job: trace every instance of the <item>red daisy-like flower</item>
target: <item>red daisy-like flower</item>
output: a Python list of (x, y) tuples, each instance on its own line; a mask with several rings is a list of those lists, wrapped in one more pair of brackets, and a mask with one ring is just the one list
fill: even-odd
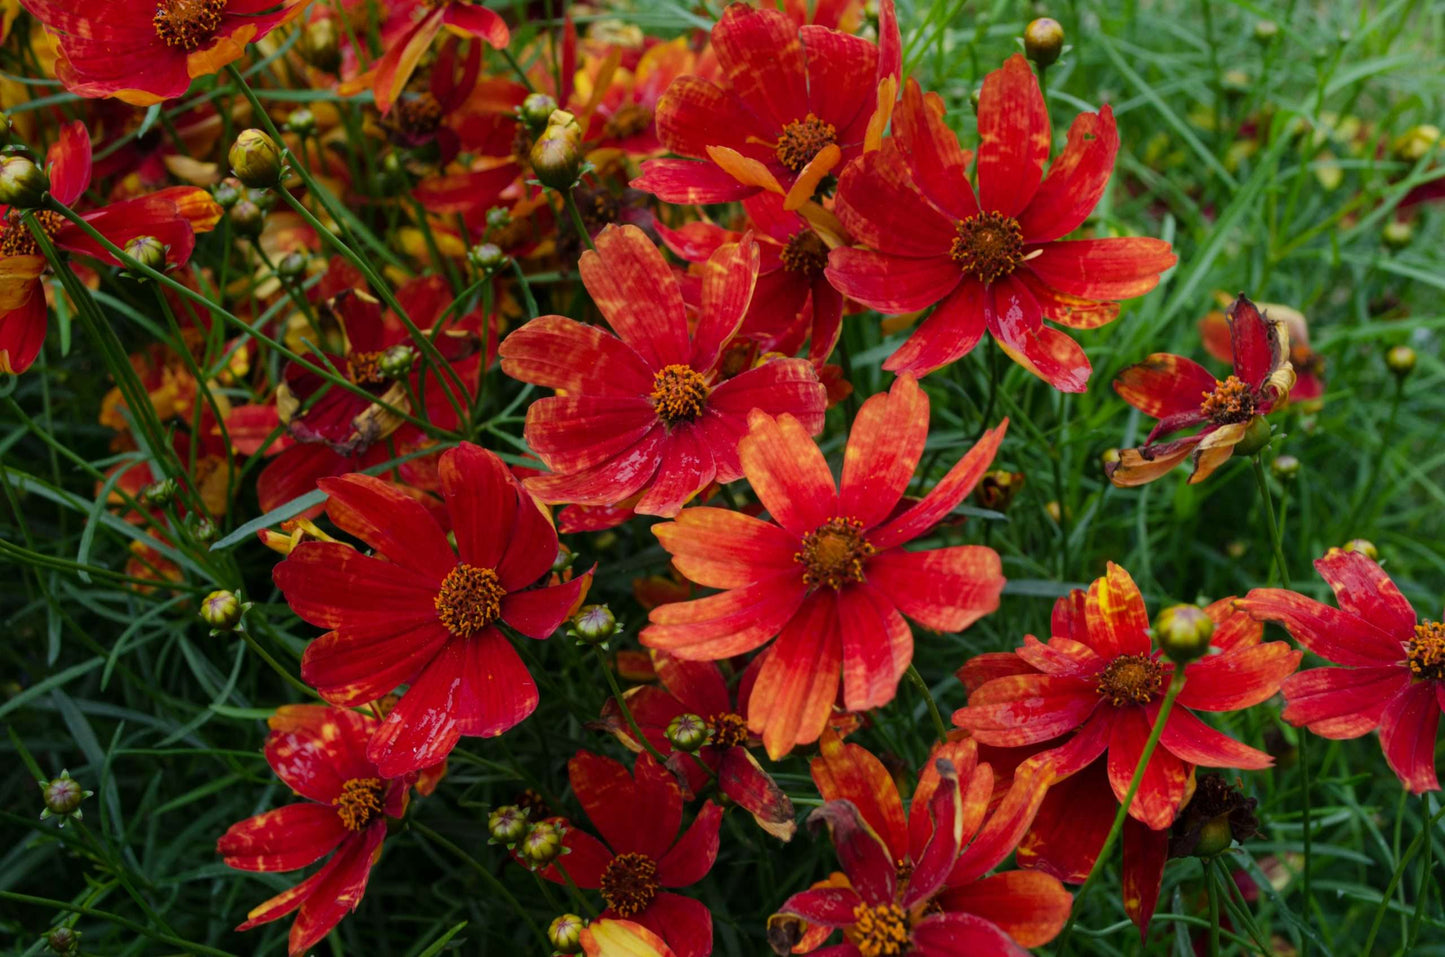
[[(1119, 460), (1105, 466), (1109, 479), (1118, 487), (1140, 486), (1159, 478), (1188, 457), (1194, 466), (1189, 483), (1202, 482), (1230, 457), (1256, 417), (1266, 415), (1288, 397), (1297, 377), (1289, 359), (1289, 336), (1284, 324), (1263, 315), (1243, 294), (1228, 309), (1233, 371), (1223, 382), (1190, 358), (1159, 352), (1122, 371), (1113, 383), (1116, 391), (1130, 405), (1159, 420), (1141, 448), (1122, 450)], [(1197, 434), (1155, 445), (1155, 438), (1202, 425)]]
[(70, 92), (87, 97), (113, 96), (135, 105), (146, 106), (183, 95), (194, 78), (214, 74), (243, 55), (246, 44), (258, 41), (302, 11), (310, 0), (159, 0), (155, 3), (132, 0), (89, 0), (81, 5), (69, 0), (22, 0), (23, 6), (57, 38), (56, 74)]
[(381, 60), (376, 64), (372, 86), (377, 108), (383, 114), (388, 113), (401, 95), (417, 66), (435, 38), (444, 28), (453, 33), (478, 38), (494, 49), (504, 49), (510, 41), (509, 29), (499, 14), (483, 5), (464, 0), (403, 0), (402, 6), (409, 5), (414, 24), (388, 47)]
[[(675, 777), (647, 753), (640, 754), (631, 775), (620, 762), (581, 750), (568, 762), (569, 778), (576, 797), (606, 843), (575, 827), (567, 828), (563, 843), (569, 852), (558, 860), (578, 887), (599, 890), (608, 907), (600, 917), (629, 920), (659, 935), (679, 957), (706, 957), (712, 951), (712, 917), (707, 907), (697, 900), (663, 889), (687, 887), (703, 879), (714, 865), (718, 851), (722, 808), (706, 800), (690, 826), (679, 836), (683, 811), (682, 793)], [(543, 876), (559, 884), (566, 881), (554, 864), (543, 871)]]
[(615, 334), (559, 316), (540, 316), (507, 337), (499, 347), (503, 370), (517, 380), (554, 388), (561, 394), (534, 402), (528, 409), (524, 436), (529, 446), (554, 474), (527, 479), (527, 486), (546, 502), (614, 506), (641, 494), (633, 509), (640, 514), (671, 516), (712, 481), (731, 482), (742, 476), (736, 446), (751, 410), (795, 415), (813, 435), (822, 428), (827, 397), (810, 363), (800, 359), (776, 358), (719, 383), (718, 378), (723, 345), (735, 334), (752, 300), (759, 260), (757, 245), (750, 241), (720, 247), (706, 265), (699, 316), (691, 329), (679, 284), (662, 255), (637, 226), (605, 227), (578, 263), (583, 283)]
[(900, 70), (901, 48), (892, 0), (884, 0), (880, 12), (880, 44), (818, 25), (799, 25), (781, 11), (735, 3), (727, 7), (711, 32), (711, 45), (720, 70), (720, 83), (693, 74), (677, 78), (659, 102), (656, 119), (658, 138), (669, 151), (689, 159), (656, 159), (643, 162), (642, 175), (631, 184), (672, 204), (704, 204), (740, 200), (764, 190), (788, 196), (791, 209), (812, 197), (822, 180), (862, 152), (871, 124), (877, 136), (886, 122)]
[(744, 472), (772, 522), (720, 508), (691, 508), (652, 529), (683, 576), (722, 593), (653, 609), (641, 642), (689, 660), (718, 660), (745, 653), (775, 639), (761, 667), (747, 706), (748, 728), (761, 735), (769, 755), (776, 760), (796, 746), (817, 740), (837, 695), (841, 670), (844, 707), (853, 712), (889, 703), (912, 658), (913, 635), (904, 614), (932, 629), (956, 633), (997, 607), (1004, 582), (997, 553), (979, 545), (905, 552), (903, 545), (926, 534), (968, 495), (995, 455), (1008, 423), (989, 431), (920, 502), (898, 509), (922, 454), (928, 433), (928, 398), (911, 377), (903, 376), (888, 393), (871, 396), (858, 412), (843, 458), (841, 486), (836, 484), (822, 453), (796, 418), (754, 411), (738, 450)]
[(367, 756), (367, 744), (379, 722), (355, 711), (318, 705), (283, 706), (267, 721), (271, 731), (264, 746), (267, 762), (282, 781), (306, 801), (279, 808), (233, 824), (216, 844), (228, 867), (257, 872), (295, 871), (335, 851), (329, 862), (302, 882), (251, 910), (238, 932), (299, 912), (289, 934), (289, 954), (297, 957), (315, 945), (361, 902), (372, 866), (379, 856), (389, 820), (403, 817), (414, 776), (387, 778)]
[(302, 659), (302, 677), (334, 705), (353, 706), (378, 699), (404, 683), (410, 685), (371, 740), (367, 754), (387, 777), (418, 770), (444, 758), (461, 736), (497, 736), (526, 718), (538, 704), (537, 688), (500, 624), (534, 639), (547, 639), (576, 607), (590, 581), (590, 572), (558, 586), (531, 587), (549, 571), (558, 553), (558, 539), (549, 518), (495, 455), (467, 442), (442, 455), (438, 472), (457, 548), (425, 506), (396, 487), (361, 473), (323, 480), (318, 484), (329, 496), (325, 511), (336, 526), (372, 547), (375, 557), (336, 542), (306, 542), (295, 547), (272, 575), (291, 607), (303, 620), (332, 630), (309, 644)]
[(1284, 684), (1285, 719), (1325, 738), (1354, 739), (1378, 728), (1386, 761), (1412, 794), (1440, 789), (1435, 770), (1435, 751), (1441, 711), (1445, 709), (1445, 622), (1417, 619), (1416, 612), (1379, 565), (1362, 553), (1332, 549), (1313, 565), (1335, 593), (1337, 609), (1288, 590), (1266, 588), (1253, 590), (1237, 605), (1263, 621), (1281, 622), (1301, 645), (1340, 667), (1304, 670)]
[(1105, 190), (1119, 142), (1111, 109), (1078, 115), (1070, 129), (1067, 146), (1043, 177), (1051, 145), (1049, 116), (1038, 83), (1024, 57), (1016, 54), (985, 78), (978, 107), (979, 143), (976, 194), (966, 174), (971, 157), (945, 122), (940, 101), (910, 80), (893, 119), (893, 137), (842, 172), (834, 209), (847, 231), (868, 248), (838, 248), (830, 254), (829, 280), (844, 294), (884, 313), (907, 313), (937, 304), (932, 314), (884, 364), (886, 370), (922, 375), (953, 362), (974, 349), (986, 330), (1016, 362), (1063, 392), (1084, 392), (1092, 366), (1077, 343), (1042, 320), (1078, 329), (1097, 328), (1118, 316), (1117, 301), (1148, 293), (1176, 259), (1165, 241), (1149, 238), (1119, 238), (1058, 241), (1083, 223)]
[[(1325, 358), (1310, 347), (1307, 319), (1298, 310), (1279, 304), (1259, 303), (1257, 307), (1274, 320), (1283, 322), (1288, 335), (1289, 359), (1297, 378), (1288, 395), (1289, 402), (1302, 404), (1307, 409), (1320, 407), (1324, 391)], [(1215, 311), (1208, 314), (1199, 322), (1199, 329), (1205, 350), (1214, 358), (1227, 363), (1233, 363), (1233, 342), (1230, 322), (1223, 312)]]
[[(632, 69), (616, 65), (616, 53), (594, 56), (579, 75), (574, 97), (583, 107), (595, 98), (595, 106), (584, 116), (587, 121), (585, 140), (590, 151), (616, 151), (629, 156), (653, 156), (663, 151), (657, 132), (655, 117), (662, 95), (677, 77), (691, 73), (698, 57), (689, 47), (686, 36), (672, 41), (656, 43), (646, 50)], [(610, 81), (604, 90), (596, 90), (596, 84), (610, 77)], [(596, 159), (600, 166), (605, 157), (604, 153)]]

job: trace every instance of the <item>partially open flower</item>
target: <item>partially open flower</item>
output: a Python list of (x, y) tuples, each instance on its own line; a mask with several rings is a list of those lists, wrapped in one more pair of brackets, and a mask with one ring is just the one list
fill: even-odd
[(247, 129), (239, 135), (228, 153), (228, 160), (233, 174), (247, 187), (258, 189), (272, 188), (280, 184), (283, 167), (280, 149), (272, 138), (259, 129)]
[(30, 158), (19, 155), (0, 157), (0, 204), (23, 210), (33, 209), (41, 205), (44, 197), (50, 188), (50, 181), (45, 172)]

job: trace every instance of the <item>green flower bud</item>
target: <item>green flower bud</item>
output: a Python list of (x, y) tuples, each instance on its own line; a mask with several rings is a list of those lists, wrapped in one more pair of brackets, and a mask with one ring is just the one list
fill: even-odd
[(488, 829), (492, 842), (509, 846), (514, 846), (525, 837), (528, 831), (528, 816), (526, 811), (514, 805), (505, 805), (493, 809), (488, 815)]
[(149, 507), (164, 507), (172, 502), (179, 489), (177, 481), (171, 478), (167, 478), (150, 483), (142, 488), (138, 497), (140, 504)]
[(1279, 26), (1275, 21), (1266, 19), (1255, 22), (1253, 30), (1253, 39), (1262, 44), (1267, 44), (1273, 41), (1279, 34)]
[(512, 218), (510, 210), (505, 207), (498, 206), (489, 208), (486, 215), (486, 226), (489, 231), (504, 229), (512, 224)]
[(1204, 823), (1199, 829), (1198, 840), (1195, 850), (1195, 856), (1204, 859), (1210, 859), (1227, 850), (1232, 846), (1234, 839), (1229, 819), (1225, 817), (1216, 817)]
[(668, 741), (679, 751), (690, 753), (695, 752), (707, 743), (710, 736), (710, 728), (701, 716), (690, 713), (684, 713), (673, 718), (666, 727), (665, 734)]
[(526, 97), (522, 103), (517, 109), (518, 118), (535, 134), (540, 133), (547, 125), (551, 116), (558, 108), (557, 101), (549, 95), (542, 93), (533, 93)]
[(1388, 247), (1394, 249), (1403, 249), (1410, 245), (1414, 236), (1414, 229), (1408, 221), (1394, 220), (1387, 224), (1381, 232), (1381, 240)]
[[(93, 796), (93, 791), (83, 789), (78, 782), (70, 777), (67, 770), (63, 770), (60, 776), (49, 781), (39, 781), (45, 807), (40, 816), (42, 821), (51, 817), (82, 819), (83, 815), (80, 806), (84, 799)], [(64, 826), (63, 819), (60, 826)]]
[(488, 242), (475, 245), (468, 251), (468, 260), (478, 271), (488, 275), (498, 272), (507, 266), (510, 259), (502, 249), (493, 243)]
[(1171, 660), (1181, 665), (1201, 657), (1208, 651), (1215, 629), (1214, 621), (1198, 606), (1182, 604), (1169, 607), (1160, 612), (1154, 622), (1154, 633), (1159, 646)]
[(569, 190), (576, 184), (583, 164), (582, 130), (573, 114), (562, 110), (555, 110), (549, 119), (546, 128), (532, 146), (529, 156), (534, 174), (543, 185), (561, 191)]
[(283, 170), (281, 151), (273, 139), (263, 131), (256, 129), (247, 129), (240, 134), (228, 153), (228, 159), (232, 172), (245, 186), (253, 188), (274, 188), (280, 184)]
[(157, 237), (147, 235), (134, 238), (128, 242), (124, 248), (125, 253), (143, 265), (157, 272), (163, 272), (165, 268), (167, 249)]
[(192, 518), (191, 535), (194, 540), (201, 544), (209, 544), (217, 538), (217, 528), (211, 520), (202, 516)]
[(294, 250), (287, 253), (276, 262), (276, 272), (279, 278), (288, 282), (293, 282), (305, 276), (308, 263), (308, 257), (300, 251)]
[(336, 24), (333, 18), (315, 19), (308, 23), (302, 33), (298, 47), (301, 56), (305, 62), (317, 69), (327, 73), (337, 73), (342, 64), (342, 56)]
[(1283, 482), (1292, 481), (1297, 477), (1302, 465), (1297, 458), (1291, 455), (1280, 455), (1272, 462), (1271, 469), (1275, 477)]
[(1417, 358), (1416, 351), (1407, 346), (1399, 345), (1388, 350), (1385, 357), (1385, 362), (1391, 373), (1402, 380), (1410, 375), (1416, 366)]
[(1049, 18), (1038, 18), (1028, 24), (1023, 34), (1026, 56), (1041, 67), (1046, 67), (1057, 61), (1063, 51), (1065, 35), (1062, 27), (1056, 20)]
[(54, 954), (70, 956), (79, 954), (79, 940), (81, 933), (69, 927), (61, 926), (52, 929), (46, 936), (46, 944)]
[(1268, 446), (1272, 431), (1270, 423), (1261, 415), (1255, 415), (1250, 420), (1244, 436), (1235, 446), (1235, 452), (1240, 455), (1251, 456), (1256, 454)]
[(1343, 547), (1343, 551), (1350, 553), (1358, 552), (1364, 555), (1373, 561), (1379, 561), (1379, 553), (1377, 548), (1371, 541), (1361, 538), (1357, 538), (1349, 541)]
[(19, 155), (0, 156), (0, 203), (23, 211), (40, 207), (51, 186), (48, 175), (30, 158)]
[(544, 867), (554, 861), (564, 853), (564, 827), (554, 822), (542, 821), (529, 826), (517, 850), (525, 860), (536, 867)]
[(314, 135), (317, 130), (317, 119), (310, 109), (300, 108), (289, 113), (285, 124), (289, 130), (303, 137)]
[(594, 645), (604, 643), (618, 631), (618, 622), (608, 606), (604, 604), (591, 604), (580, 609), (573, 619), (571, 633), (582, 642)]
[(404, 343), (391, 346), (385, 350), (379, 359), (377, 367), (382, 374), (392, 379), (401, 378), (411, 371), (416, 359), (416, 351), (410, 346)]
[(239, 623), (245, 609), (241, 601), (233, 592), (226, 590), (215, 590), (206, 595), (200, 604), (199, 617), (217, 631), (222, 632), (233, 631)]
[(211, 190), (213, 199), (225, 210), (231, 210), (243, 197), (243, 185), (233, 177), (228, 177), (213, 186)]
[(260, 206), (248, 198), (244, 198), (235, 203), (230, 210), (228, 215), (233, 229), (240, 237), (249, 239), (257, 237), (261, 234), (264, 228), (266, 213)]
[(582, 949), (581, 934), (587, 923), (580, 916), (568, 913), (559, 916), (550, 923), (547, 930), (548, 940), (560, 954), (576, 954)]

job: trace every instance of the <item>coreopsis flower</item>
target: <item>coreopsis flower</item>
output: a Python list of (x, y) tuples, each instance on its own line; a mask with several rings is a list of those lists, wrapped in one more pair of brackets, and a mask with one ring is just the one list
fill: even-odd
[(560, 316), (538, 317), (507, 337), (499, 347), (503, 371), (519, 380), (556, 389), (560, 394), (536, 401), (528, 408), (524, 435), (529, 446), (554, 474), (527, 479), (527, 487), (549, 504), (618, 505), (640, 495), (633, 508), (640, 514), (671, 516), (710, 482), (732, 482), (742, 476), (736, 446), (752, 409), (794, 415), (812, 435), (821, 430), (827, 395), (807, 360), (777, 358), (719, 383), (719, 363), (724, 345), (740, 326), (751, 300), (760, 256), (752, 241), (720, 247), (707, 264), (697, 325), (691, 329), (679, 284), (660, 252), (636, 226), (606, 227), (578, 263), (583, 283), (614, 333)]
[(56, 75), (71, 93), (87, 97), (115, 97), (133, 105), (146, 106), (184, 95), (194, 78), (211, 75), (242, 56), (247, 44), (258, 41), (300, 13), (310, 0), (158, 0), (157, 4), (106, 0), (78, 5), (68, 0), (21, 0), (25, 8), (55, 37), (57, 46)]
[[(1273, 320), (1282, 321), (1288, 334), (1289, 360), (1296, 374), (1296, 381), (1288, 393), (1289, 402), (1303, 404), (1306, 408), (1317, 407), (1323, 398), (1325, 358), (1310, 347), (1307, 320), (1298, 310), (1279, 304), (1259, 303), (1257, 307)], [(1212, 311), (1199, 322), (1199, 329), (1205, 350), (1214, 358), (1227, 363), (1233, 363), (1232, 331), (1226, 315), (1220, 311)]]
[(322, 940), (362, 900), (371, 869), (379, 856), (389, 820), (403, 817), (413, 777), (387, 777), (367, 756), (368, 742), (379, 724), (374, 718), (352, 710), (316, 705), (292, 705), (279, 708), (270, 720), (264, 756), (275, 773), (293, 792), (306, 799), (235, 823), (218, 840), (217, 849), (229, 867), (258, 872), (292, 871), (303, 868), (335, 851), (323, 867), (293, 887), (253, 909), (237, 930), (244, 931), (298, 912), (289, 934), (289, 954), (298, 957)]
[(740, 200), (764, 190), (789, 197), (792, 209), (812, 197), (823, 180), (862, 152), (872, 124), (876, 136), (888, 118), (900, 70), (901, 46), (891, 0), (881, 5), (880, 44), (824, 27), (798, 24), (783, 12), (736, 3), (729, 5), (711, 31), (711, 46), (720, 69), (719, 83), (695, 74), (678, 77), (661, 97), (656, 114), (657, 134), (664, 148), (685, 159), (653, 159), (642, 163), (642, 175), (631, 184), (672, 204), (703, 204)]
[[(614, 57), (598, 57), (578, 72), (575, 98), (585, 103), (596, 100), (586, 117), (587, 123), (585, 140), (596, 163), (601, 163), (606, 154), (598, 155), (600, 151), (615, 151), (626, 156), (653, 156), (663, 151), (657, 132), (655, 118), (662, 95), (676, 78), (694, 71), (697, 56), (689, 47), (686, 36), (671, 41), (656, 43), (643, 53), (634, 67), (630, 69), (616, 64)], [(608, 85), (598, 90), (601, 81)]]
[(383, 114), (388, 113), (403, 91), (426, 51), (444, 27), (451, 33), (473, 37), (486, 43), (494, 49), (504, 49), (510, 41), (510, 31), (500, 15), (485, 6), (464, 0), (402, 0), (401, 7), (411, 6), (408, 15), (416, 22), (390, 46), (375, 67), (372, 87), (377, 108)]
[(841, 247), (832, 251), (827, 276), (840, 292), (884, 313), (905, 313), (935, 305), (933, 312), (884, 364), (886, 370), (922, 375), (960, 359), (976, 346), (986, 330), (1014, 361), (1064, 392), (1083, 392), (1092, 367), (1078, 343), (1043, 320), (1074, 329), (1092, 329), (1115, 319), (1119, 301), (1148, 293), (1176, 259), (1166, 241), (1140, 237), (1059, 241), (1083, 223), (1102, 195), (1111, 173), (1119, 142), (1111, 109), (1078, 115), (1071, 126), (1067, 146), (1043, 176), (1050, 149), (1050, 121), (1038, 83), (1023, 54), (1016, 54), (985, 78), (978, 106), (979, 145), (976, 193), (966, 174), (971, 157), (945, 122), (939, 102), (910, 79), (893, 119), (893, 137), (842, 172), (834, 211), (848, 232), (868, 248)]
[[(19, 211), (0, 206), (0, 371), (17, 374), (31, 367), (43, 344), (47, 322), (47, 305), (40, 277), (46, 265), (35, 237), (21, 220)], [(174, 187), (84, 213), (83, 218), (96, 230), (121, 249), (137, 237), (152, 236), (165, 247), (168, 264), (185, 264), (194, 249), (195, 233), (211, 230), (223, 213), (205, 190), (189, 187)], [(78, 121), (63, 126), (47, 155), (52, 197), (66, 206), (74, 205), (91, 185), (92, 144), (84, 124)], [(119, 261), (64, 216), (47, 210), (33, 214), (36, 221), (56, 250), (95, 258), (119, 266)]]
[(546, 639), (573, 612), (591, 579), (590, 571), (562, 584), (533, 586), (550, 573), (559, 548), (552, 522), (495, 455), (467, 442), (440, 457), (440, 483), (457, 549), (425, 505), (396, 487), (362, 473), (320, 480), (319, 486), (329, 495), (325, 510), (336, 527), (362, 540), (378, 554), (371, 556), (336, 542), (304, 542), (274, 569), (274, 580), (293, 610), (307, 622), (331, 629), (308, 646), (302, 660), (302, 677), (332, 704), (351, 706), (375, 700), (406, 683), (409, 687), (372, 737), (366, 754), (389, 777), (431, 766), (446, 756), (461, 736), (497, 736), (526, 718), (539, 703), (536, 685), (500, 625), (535, 639)]
[(1330, 739), (1354, 739), (1378, 728), (1385, 759), (1404, 785), (1417, 794), (1440, 788), (1435, 770), (1435, 749), (1441, 712), (1445, 707), (1445, 624), (1438, 620), (1422, 620), (1379, 565), (1360, 551), (1331, 550), (1313, 565), (1335, 593), (1337, 608), (1287, 590), (1267, 588), (1253, 590), (1237, 605), (1258, 619), (1281, 623), (1301, 645), (1339, 667), (1307, 669), (1284, 683), (1285, 720)]
[(645, 752), (638, 757), (632, 774), (620, 762), (580, 750), (567, 764), (572, 788), (590, 821), (602, 835), (603, 841), (576, 827), (568, 827), (563, 840), (568, 852), (541, 874), (556, 883), (565, 883), (558, 864), (579, 888), (599, 890), (607, 906), (600, 918), (629, 920), (658, 935), (680, 957), (706, 957), (712, 951), (712, 917), (703, 903), (664, 888), (683, 888), (702, 880), (713, 867), (718, 851), (722, 808), (707, 800), (681, 836), (683, 796), (675, 776)]
[(812, 775), (826, 804), (810, 815), (810, 822), (828, 824), (844, 872), (790, 897), (768, 921), (770, 943), (777, 954), (814, 952), (836, 928), (843, 931), (844, 942), (819, 952), (838, 957), (874, 957), (906, 953), (929, 957), (948, 957), (964, 953), (986, 957), (1019, 957), (1025, 948), (1052, 941), (1066, 921), (1073, 901), (1057, 879), (1039, 872), (1013, 871), (948, 886), (956, 860), (984, 825), (993, 789), (993, 774), (988, 765), (978, 763), (977, 744), (969, 739), (938, 746), (919, 778), (906, 818), (896, 783), (880, 760), (863, 748), (826, 736), (821, 755), (812, 762)]
[(912, 657), (913, 635), (904, 615), (938, 631), (957, 632), (996, 608), (1004, 582), (997, 553), (985, 547), (967, 545), (908, 552), (902, 546), (926, 534), (968, 495), (995, 455), (1008, 423), (989, 431), (920, 502), (899, 509), (927, 440), (929, 402), (914, 379), (903, 375), (886, 394), (871, 396), (860, 409), (844, 452), (841, 485), (836, 484), (822, 453), (797, 418), (754, 410), (738, 449), (743, 471), (772, 521), (720, 508), (690, 508), (652, 529), (679, 571), (693, 582), (722, 593), (653, 609), (641, 643), (690, 660), (718, 660), (745, 653), (771, 641), (747, 706), (748, 729), (760, 735), (773, 760), (819, 737), (836, 697), (841, 672), (844, 708), (853, 712), (879, 707), (891, 701)]
[[(1161, 477), (1187, 458), (1192, 462), (1191, 485), (1202, 481), (1232, 456), (1236, 445), (1243, 440), (1257, 416), (1267, 415), (1288, 396), (1297, 376), (1289, 360), (1289, 336), (1284, 324), (1262, 315), (1253, 303), (1241, 294), (1227, 312), (1232, 350), (1232, 373), (1222, 382), (1192, 359), (1158, 352), (1121, 372), (1114, 382), (1115, 391), (1130, 405), (1159, 420), (1141, 448), (1121, 450), (1120, 459), (1105, 466), (1112, 484), (1123, 487), (1142, 485)], [(1199, 432), (1183, 438), (1156, 444), (1156, 438), (1199, 425)]]

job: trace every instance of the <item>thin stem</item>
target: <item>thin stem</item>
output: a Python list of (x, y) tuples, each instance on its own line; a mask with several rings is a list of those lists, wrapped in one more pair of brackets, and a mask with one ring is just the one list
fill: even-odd
[(613, 697), (613, 698), (638, 741), (664, 768), (668, 759), (663, 755), (658, 750), (643, 733), (625, 700), (611, 667), (608, 657), (600, 646), (593, 646)]
[(1405, 868), (1418, 852), (1423, 841), (1430, 838), (1436, 824), (1445, 813), (1445, 805), (1433, 815), (1428, 818), (1397, 863), (1388, 885), (1381, 897), (1380, 903), (1376, 911), (1366, 943), (1359, 953), (1367, 955), (1372, 953), (1373, 946), (1396, 889), (1404, 874)]
[(49, 907), (59, 910), (107, 921), (151, 939), (181, 948), (185, 951), (217, 957), (237, 957), (231, 952), (221, 950), (165, 933), (152, 930), (120, 915), (67, 902), (8, 891), (0, 889), (0, 898), (26, 904)]
[(291, 686), (305, 696), (315, 698), (320, 697), (316, 692), (293, 675), (286, 669), (257, 642), (255, 638), (243, 629), (236, 629), (249, 649), (259, 657)]
[(1285, 588), (1290, 587), (1290, 578), (1286, 559), (1283, 552), (1280, 531), (1276, 520), (1272, 493), (1269, 488), (1261, 455), (1254, 455), (1253, 460), (1253, 467), (1259, 489), (1264, 506), (1270, 541), (1281, 581)]
[(941, 743), (947, 739), (948, 730), (937, 704), (927, 684), (914, 665), (910, 663), (905, 673), (918, 689), (927, 703), (938, 739)]
[[(1301, 888), (1303, 899), (1303, 912), (1307, 922), (1312, 903), (1311, 881), (1312, 847), (1312, 821), (1311, 782), (1307, 742), (1311, 732), (1306, 728), (1300, 728), (1297, 750), (1297, 756), (1302, 778), (1302, 824), (1303, 860), (1301, 874)], [(1311, 943), (1308, 937), (1301, 935), (1301, 957), (1309, 957)]]
[(1209, 916), (1208, 948), (1206, 953), (1211, 957), (1219, 957), (1220, 949), (1220, 909), (1219, 884), (1215, 860), (1211, 858), (1204, 862), (1204, 866), (1207, 885)]
[(418, 820), (413, 819), (408, 822), (409, 826), (428, 840), (447, 851), (473, 869), (526, 923), (533, 933), (541, 939), (548, 953), (552, 952), (551, 944), (544, 932), (501, 881), (497, 876), (457, 845)]
[(563, 878), (565, 883), (573, 897), (586, 911), (589, 918), (597, 917), (597, 910), (586, 897), (565, 868), (563, 860), (560, 856), (553, 865), (558, 872)]
[(562, 194), (574, 227), (577, 231), (580, 238), (591, 251), (596, 252), (596, 248), (590, 233), (587, 229), (575, 201), (573, 188), (569, 188)]

